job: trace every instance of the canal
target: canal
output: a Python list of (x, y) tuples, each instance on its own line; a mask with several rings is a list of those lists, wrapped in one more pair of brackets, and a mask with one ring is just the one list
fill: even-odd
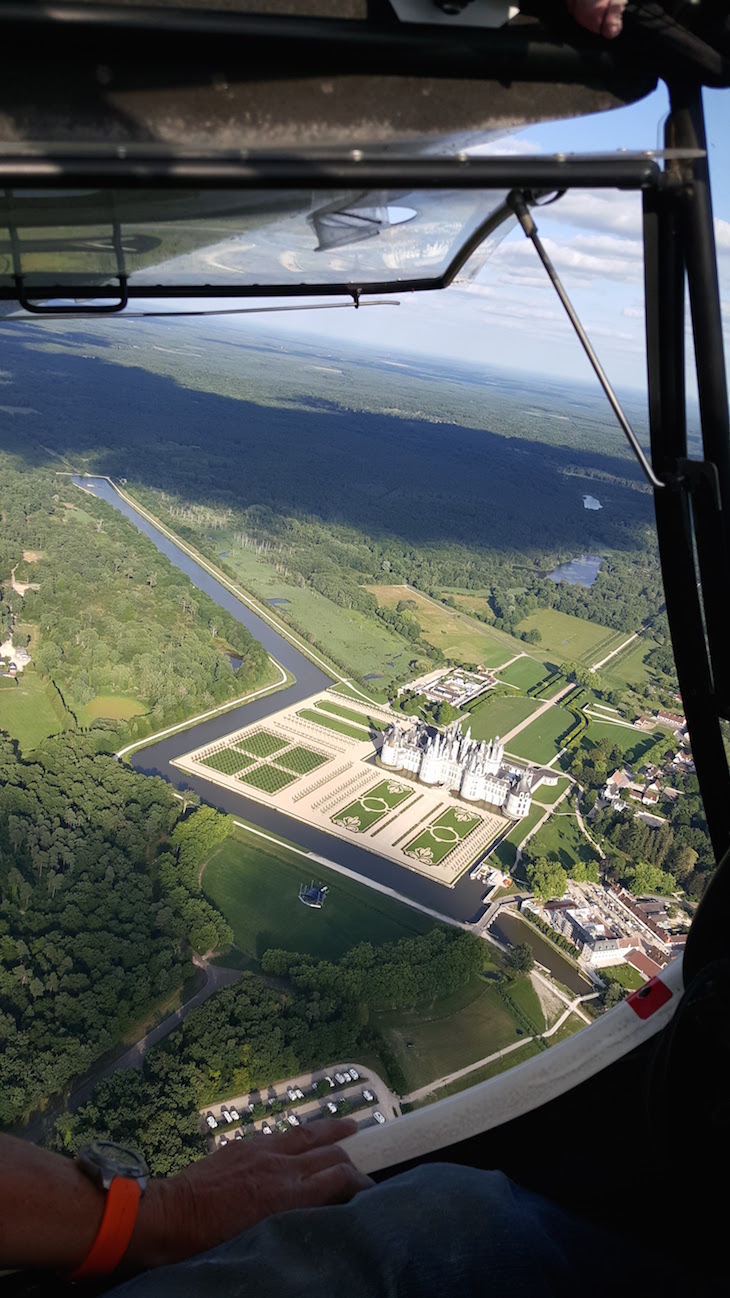
[(530, 947), (536, 961), (548, 969), (555, 979), (577, 995), (585, 994), (595, 989), (585, 976), (550, 943), (516, 914), (506, 912), (503, 907), (488, 931), (499, 940), (512, 945), (527, 943)]
[(73, 477), (73, 481), (124, 514), (190, 580), (251, 631), (270, 654), (296, 678), (288, 688), (243, 705), (146, 746), (129, 757), (133, 766), (142, 773), (162, 777), (178, 790), (193, 789), (205, 801), (272, 834), (298, 844), (303, 849), (339, 863), (362, 877), (385, 885), (409, 899), (462, 922), (478, 918), (485, 909), (481, 901), (485, 886), (465, 876), (452, 888), (447, 888), (352, 843), (339, 840), (314, 826), (295, 819), (272, 807), (188, 774), (170, 764), (181, 755), (322, 691), (333, 681), (272, 626), (241, 602), (219, 581), (122, 498), (105, 478)]

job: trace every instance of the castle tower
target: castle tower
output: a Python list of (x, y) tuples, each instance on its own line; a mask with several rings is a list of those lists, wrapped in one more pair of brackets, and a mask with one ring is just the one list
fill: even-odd
[(521, 819), (528, 815), (531, 805), (532, 791), (531, 793), (532, 775), (526, 770), (516, 785), (512, 787), (507, 797), (504, 809), (507, 816), (514, 819)]

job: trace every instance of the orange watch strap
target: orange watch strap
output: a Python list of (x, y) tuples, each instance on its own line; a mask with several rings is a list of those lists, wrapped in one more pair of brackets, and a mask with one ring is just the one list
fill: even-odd
[(117, 1268), (129, 1245), (136, 1222), (141, 1194), (139, 1183), (136, 1179), (118, 1176), (113, 1179), (107, 1193), (104, 1215), (96, 1238), (84, 1261), (72, 1274), (71, 1279), (108, 1275)]

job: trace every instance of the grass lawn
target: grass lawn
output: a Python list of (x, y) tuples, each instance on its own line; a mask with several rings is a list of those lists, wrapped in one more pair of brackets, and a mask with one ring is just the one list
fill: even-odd
[(384, 781), (363, 794), (355, 801), (332, 817), (334, 823), (358, 833), (366, 831), (387, 813), (404, 803), (413, 793), (413, 789), (396, 781)]
[(438, 999), (429, 1007), (380, 1013), (372, 1017), (385, 1036), (404, 1072), (409, 1092), (487, 1056), (529, 1034), (510, 1006), (490, 982), (477, 976), (457, 992)]
[(544, 664), (528, 657), (522, 657), (504, 669), (499, 672), (499, 679), (526, 691), (546, 679), (549, 673)]
[(134, 699), (122, 696), (98, 696), (86, 705), (85, 710), (91, 718), (127, 719), (145, 712), (145, 706)]
[(646, 642), (644, 638), (640, 636), (628, 646), (626, 650), (607, 663), (600, 670), (601, 681), (608, 686), (615, 685), (620, 686), (628, 683), (643, 686), (650, 678), (650, 673), (644, 663), (644, 659), (647, 654), (654, 646), (650, 641)]
[(644, 984), (645, 980), (639, 972), (631, 966), (627, 964), (618, 964), (620, 965), (606, 967), (600, 970), (601, 976), (608, 980), (612, 980), (617, 982), (630, 991), (636, 990)]
[(621, 750), (624, 760), (629, 763), (636, 763), (656, 740), (657, 732), (645, 732), (624, 726), (590, 720), (588, 730), (581, 738), (581, 747), (589, 751), (601, 738), (607, 738)]
[(340, 717), (366, 728), (372, 728), (380, 731), (385, 729), (386, 723), (369, 716), (362, 712), (358, 712), (353, 709), (349, 709), (325, 699), (316, 702), (315, 707), (326, 712)]
[[(335, 960), (362, 940), (379, 945), (433, 930), (435, 922), (423, 914), (289, 851), (285, 845), (275, 844), (238, 829), (235, 837), (226, 840), (212, 856), (203, 873), (203, 890), (223, 913), (233, 929), (236, 949), (258, 959), (271, 947), (297, 951), (318, 958)], [(298, 900), (299, 886), (313, 877), (330, 888), (322, 910), (307, 909)]]
[(583, 1019), (576, 1014), (571, 1014), (565, 1022), (553, 1035), (546, 1039), (549, 1046), (556, 1045), (573, 1035), (579, 1030), (588, 1026)]
[(240, 781), (267, 793), (273, 794), (279, 791), (296, 780), (297, 776), (270, 764), (263, 764), (250, 771), (243, 771), (237, 777)]
[(10, 678), (0, 677), (0, 729), (4, 730), (14, 739), (18, 740), (24, 752), (32, 751), (44, 738), (61, 731), (62, 727), (45, 692), (47, 683), (27, 669), (17, 677), (17, 685)]
[(418, 608), (409, 611), (418, 619), (424, 640), (440, 648), (446, 657), (456, 662), (481, 664), (494, 667), (507, 660), (513, 653), (522, 651), (522, 643), (504, 633), (497, 634), (482, 624), (471, 619), (465, 614), (443, 606), (410, 587), (402, 585), (374, 585), (366, 587), (377, 597), (380, 607), (395, 608), (400, 600), (413, 600)]
[(538, 787), (534, 794), (534, 800), (547, 806), (555, 803), (569, 785), (569, 780), (563, 776), (559, 777), (557, 785), (553, 787), (543, 784)]
[(557, 860), (568, 873), (579, 861), (586, 863), (598, 861), (597, 855), (582, 833), (572, 810), (568, 809), (567, 799), (541, 828), (530, 842), (530, 850), (536, 856), (544, 855)]
[(459, 808), (449, 808), (402, 848), (405, 853), (423, 863), (437, 865), (481, 823), (481, 818), (478, 814)]
[(321, 765), (327, 762), (329, 758), (303, 746), (295, 746), (277, 758), (277, 765), (281, 766), (298, 774), (307, 774), (316, 769)]
[(517, 695), (488, 700), (461, 723), (463, 731), (470, 725), (472, 737), (478, 740), (491, 739), (498, 735), (504, 735), (535, 712), (539, 705), (534, 700)]
[(311, 587), (300, 587), (283, 579), (273, 564), (257, 556), (252, 548), (238, 546), (228, 534), (219, 533), (220, 549), (226, 551), (224, 562), (237, 573), (242, 586), (265, 601), (276, 598), (286, 600), (287, 604), (281, 607), (303, 631), (310, 633), (326, 654), (330, 653), (347, 665), (354, 676), (375, 672), (382, 674), (384, 687), (394, 677), (407, 669), (414, 651), (380, 620), (354, 610), (341, 608)]
[(488, 617), (492, 622), (494, 619), (494, 615), (490, 605), (488, 596), (482, 596), (470, 593), (460, 593), (444, 590), (444, 595), (450, 595), (459, 609), (467, 613), (472, 613), (476, 612), (483, 616)]
[(254, 763), (255, 759), (233, 748), (227, 748), (202, 760), (202, 764), (215, 770), (228, 775), (233, 775)]
[(263, 730), (244, 736), (236, 742), (235, 747), (257, 757), (267, 757), (287, 746), (289, 741)]
[(603, 657), (628, 637), (625, 633), (613, 631), (609, 628), (594, 624), (586, 620), (551, 609), (540, 609), (523, 620), (517, 628), (521, 632), (537, 628), (541, 634), (540, 651), (555, 656), (560, 660), (571, 659), (591, 664)]
[(527, 758), (538, 763), (546, 763), (552, 760), (561, 749), (561, 737), (575, 725), (573, 714), (556, 704), (547, 710), (507, 744), (508, 751), (516, 756)]
[(518, 1065), (525, 1062), (543, 1052), (545, 1047), (538, 1041), (528, 1041), (521, 1049), (501, 1057), (455, 1081), (434, 1091), (428, 1098), (417, 1102), (412, 1106), (414, 1110), (470, 1088)]
[(320, 712), (313, 709), (304, 709), (296, 714), (304, 719), (316, 723), (324, 728), (341, 734), (351, 739), (366, 742), (369, 738), (369, 731), (365, 728), (357, 728), (334, 717), (324, 715)]

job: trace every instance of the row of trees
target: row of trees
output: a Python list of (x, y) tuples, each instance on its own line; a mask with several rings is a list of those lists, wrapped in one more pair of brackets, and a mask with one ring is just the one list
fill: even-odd
[(202, 952), (231, 942), (231, 930), (197, 888), (197, 867), (215, 841), (230, 830), (230, 820), (205, 808), (180, 821), (180, 805), (166, 782), (138, 774), (98, 748), (104, 737), (97, 734), (60, 736), (45, 742), (31, 759), (23, 760), (12, 743), (0, 736), (0, 1127), (8, 1127), (83, 1072), (156, 1002), (177, 988), (190, 970), (190, 948)]

